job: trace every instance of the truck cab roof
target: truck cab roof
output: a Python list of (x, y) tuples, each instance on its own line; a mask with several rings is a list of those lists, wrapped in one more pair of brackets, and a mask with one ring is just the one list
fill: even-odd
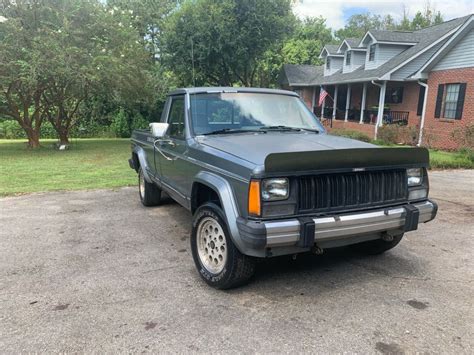
[(234, 93), (234, 92), (257, 93), (275, 94), (293, 96), (298, 96), (295, 92), (286, 90), (274, 89), (262, 88), (240, 87), (193, 87), (189, 88), (179, 88), (171, 92), (169, 96), (184, 94), (193, 94), (210, 93), (229, 92)]

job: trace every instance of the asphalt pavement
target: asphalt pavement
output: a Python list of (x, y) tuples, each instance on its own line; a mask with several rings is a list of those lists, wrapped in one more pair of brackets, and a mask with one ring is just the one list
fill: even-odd
[(34, 194), (0, 199), (0, 349), (2, 353), (37, 352), (205, 352), (284, 353), (288, 352), (388, 354), (409, 353), (474, 353), (474, 171), (431, 172), (431, 197), (439, 202), (438, 219), (408, 234), (397, 248), (381, 256), (363, 258), (346, 248), (330, 250), (321, 256), (303, 256), (294, 261), (287, 257), (268, 260), (260, 265), (252, 284), (230, 291), (217, 291), (207, 286), (199, 277), (193, 264), (189, 243), (191, 215), (171, 200), (161, 207), (145, 208), (141, 206), (136, 188)]

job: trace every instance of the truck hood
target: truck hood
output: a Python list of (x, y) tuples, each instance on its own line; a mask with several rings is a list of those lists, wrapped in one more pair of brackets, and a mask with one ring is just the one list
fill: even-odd
[(342, 137), (325, 134), (318, 134), (311, 132), (306, 133), (296, 132), (270, 132), (266, 133), (246, 134), (238, 134), (214, 136), (206, 136), (199, 139), (200, 143), (225, 152), (246, 160), (258, 165), (263, 165), (268, 155), (275, 153), (296, 153), (312, 151), (324, 151), (338, 149), (365, 148), (376, 147), (374, 145)]

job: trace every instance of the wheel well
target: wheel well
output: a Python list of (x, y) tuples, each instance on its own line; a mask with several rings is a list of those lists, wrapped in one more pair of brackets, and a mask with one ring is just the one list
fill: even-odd
[(197, 182), (193, 184), (191, 199), (191, 212), (194, 213), (197, 208), (203, 204), (207, 202), (212, 202), (216, 204), (221, 207), (222, 206), (220, 200), (219, 196), (215, 190), (208, 186), (204, 184)]

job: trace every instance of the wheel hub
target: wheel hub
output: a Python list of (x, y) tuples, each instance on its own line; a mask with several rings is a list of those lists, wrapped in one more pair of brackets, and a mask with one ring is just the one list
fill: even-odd
[(227, 255), (227, 246), (224, 232), (221, 226), (214, 218), (206, 217), (199, 222), (197, 233), (197, 247), (200, 260), (203, 266), (210, 272), (216, 274), (222, 271), (226, 263)]

